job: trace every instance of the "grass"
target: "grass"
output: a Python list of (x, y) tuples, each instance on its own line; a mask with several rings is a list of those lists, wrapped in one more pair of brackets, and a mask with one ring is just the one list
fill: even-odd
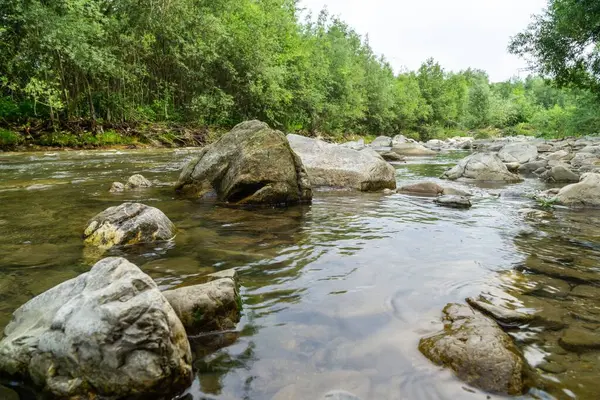
[(24, 141), (22, 136), (18, 133), (4, 129), (0, 129), (0, 148), (10, 148), (16, 146), (20, 144)]
[(132, 144), (136, 142), (135, 138), (119, 134), (115, 131), (110, 130), (96, 134), (85, 132), (81, 134), (77, 134), (64, 132), (55, 132), (42, 134), (37, 142), (37, 144), (44, 146), (69, 147), (99, 147), (117, 145), (123, 145)]

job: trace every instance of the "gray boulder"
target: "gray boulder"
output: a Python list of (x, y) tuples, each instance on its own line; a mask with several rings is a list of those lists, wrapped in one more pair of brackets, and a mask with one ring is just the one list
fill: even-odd
[(551, 168), (547, 170), (542, 174), (540, 175), (540, 179), (547, 182), (579, 182), (579, 175), (575, 173), (565, 166), (559, 165)]
[(113, 182), (109, 191), (111, 193), (120, 193), (125, 191), (126, 189), (125, 185), (123, 183), (119, 182)]
[(434, 156), (438, 154), (437, 152), (432, 150), (425, 147), (419, 143), (409, 142), (403, 143), (395, 143), (391, 150), (398, 154), (404, 156)]
[(386, 188), (396, 189), (395, 169), (385, 161), (374, 157), (369, 154), (336, 145), (294, 134), (289, 134), (287, 138), (293, 150), (298, 154), (307, 170), (310, 183), (316, 187), (330, 187), (349, 188), (364, 191), (379, 191)]
[(541, 168), (545, 169), (548, 164), (548, 160), (537, 160), (520, 165), (518, 169), (518, 172), (524, 174), (533, 174), (533, 173)]
[(5, 337), (0, 343), (0, 372), (29, 380), (59, 398), (145, 398), (171, 394), (189, 385), (192, 375), (190, 347), (184, 328), (173, 310), (152, 279), (124, 258), (106, 258), (94, 265), (90, 271), (63, 283), (34, 298), (15, 311), (11, 323), (5, 328)]
[(175, 226), (163, 212), (156, 208), (139, 203), (125, 203), (118, 206), (111, 207), (100, 213), (89, 221), (84, 232), (84, 239), (86, 244), (92, 245), (103, 249), (107, 249), (116, 245), (128, 245), (168, 240), (172, 239), (175, 234)]
[(443, 174), (441, 178), (453, 180), (495, 181), (504, 182), (518, 182), (522, 180), (519, 176), (508, 171), (501, 159), (496, 155), (492, 153), (477, 153), (469, 156), (460, 161), (457, 165)]
[(525, 390), (525, 373), (527, 369), (524, 359), (510, 337), (491, 319), (465, 305), (455, 304), (448, 304), (443, 311), (444, 331), (431, 337), (421, 339), (419, 349), (425, 356), (435, 363), (452, 369), (460, 379), (476, 387), (489, 392), (513, 395), (522, 394)]
[(572, 167), (576, 168), (580, 168), (586, 166), (600, 166), (600, 158), (596, 154), (590, 153), (576, 153), (570, 162)]
[(435, 203), (441, 206), (449, 207), (454, 208), (470, 208), (472, 205), (471, 201), (467, 197), (455, 195), (444, 195), (437, 197), (434, 201)]
[(147, 179), (143, 176), (139, 174), (135, 174), (130, 177), (125, 185), (127, 189), (147, 188), (152, 186), (152, 183)]
[(366, 147), (359, 151), (362, 152), (360, 153), (366, 154), (381, 160), (385, 161), (385, 160), (380, 153), (379, 153), (372, 148), (368, 147)]
[(511, 163), (515, 162), (521, 164), (527, 163), (536, 160), (538, 156), (538, 150), (536, 146), (532, 144), (522, 143), (511, 143), (504, 146), (500, 151), (498, 155), (501, 160), (506, 163)]
[(404, 135), (398, 134), (400, 135), (397, 135), (392, 138), (392, 145), (393, 147), (398, 145), (401, 144), (409, 142), (414, 142), (414, 140), (406, 138)]
[(380, 151), (379, 153), (383, 159), (389, 162), (401, 162), (405, 161), (405, 157), (400, 155), (397, 153), (393, 151), (389, 150), (384, 150), (386, 151)]
[(570, 206), (593, 207), (600, 207), (600, 174), (596, 173), (588, 173), (581, 176), (580, 182), (563, 187), (558, 193), (555, 198), (558, 203)]
[(340, 146), (355, 150), (361, 150), (365, 148), (365, 142), (363, 138), (360, 139), (356, 141), (351, 141), (340, 144)]
[(373, 140), (374, 141), (370, 144), (373, 148), (392, 147), (392, 138), (387, 136), (380, 136)]
[(300, 159), (292, 150), (283, 133), (272, 129), (265, 123), (258, 121), (248, 121), (240, 124), (213, 144), (204, 148), (183, 170), (176, 185), (179, 192), (199, 197), (214, 195), (221, 201), (239, 205), (268, 204), (276, 205), (302, 203), (312, 201), (312, 192), (306, 171)]
[(228, 270), (214, 275), (218, 279), (202, 284), (177, 288), (163, 292), (163, 294), (175, 311), (190, 336), (205, 332), (220, 331), (234, 329), (240, 318), (241, 306), (241, 300), (237, 286), (235, 270)]

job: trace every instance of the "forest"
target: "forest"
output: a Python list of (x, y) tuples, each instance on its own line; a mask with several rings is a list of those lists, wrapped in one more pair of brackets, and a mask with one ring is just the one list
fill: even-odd
[[(574, 16), (560, 15), (560, 3), (572, 3), (586, 14), (591, 1), (551, 0), (545, 14), (538, 16), (527, 30), (511, 40), (510, 51), (516, 54), (533, 54), (539, 63), (529, 76), (491, 83), (484, 70), (449, 71), (433, 59), (425, 60), (417, 71), (395, 71), (385, 59), (374, 52), (368, 41), (340, 19), (324, 11), (315, 16), (304, 14), (297, 0), (150, 0), (146, 1), (78, 0), (0, 0), (0, 146), (16, 145), (28, 140), (48, 145), (68, 145), (105, 142), (118, 143), (129, 134), (160, 125), (167, 132), (173, 127), (192, 127), (205, 130), (225, 130), (246, 119), (260, 119), (281, 130), (341, 139), (353, 134), (368, 137), (401, 133), (423, 140), (469, 134), (478, 137), (525, 134), (552, 137), (593, 134), (600, 131), (600, 101), (585, 66), (572, 73), (556, 66), (556, 59), (544, 60), (545, 53), (557, 54), (564, 63), (569, 49), (545, 49), (548, 26), (563, 26)], [(553, 32), (567, 37), (572, 32)], [(160, 137), (164, 141), (173, 140), (168, 135)]]

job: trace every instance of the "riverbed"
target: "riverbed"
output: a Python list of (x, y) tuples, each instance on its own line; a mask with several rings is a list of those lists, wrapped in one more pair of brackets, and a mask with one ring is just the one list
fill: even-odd
[[(599, 273), (600, 251), (600, 211), (572, 211), (556, 208), (549, 218), (529, 218), (518, 211), (536, 204), (526, 195), (547, 186), (532, 179), (519, 184), (490, 187), (462, 186), (474, 192), (471, 210), (440, 208), (429, 198), (316, 189), (312, 205), (280, 209), (236, 209), (211, 202), (180, 199), (172, 188), (182, 167), (198, 149), (163, 150), (73, 151), (0, 154), (0, 326), (6, 326), (13, 311), (31, 298), (56, 285), (88, 270), (101, 256), (83, 246), (82, 232), (88, 220), (103, 209), (131, 200), (160, 208), (176, 225), (179, 233), (172, 242), (111, 251), (108, 255), (125, 256), (153, 278), (162, 289), (196, 281), (200, 275), (235, 267), (239, 273), (244, 307), (243, 316), (236, 330), (223, 335), (217, 351), (207, 354), (200, 348), (196, 348), (195, 378), (184, 399), (317, 399), (324, 393), (337, 389), (350, 392), (363, 399), (480, 399), (495, 398), (466, 386), (450, 373), (430, 363), (417, 350), (418, 339), (441, 330), (440, 311), (448, 302), (463, 302), (466, 297), (487, 293), (524, 302), (520, 286), (531, 284), (532, 277), (516, 269), (540, 258)], [(561, 356), (566, 370), (552, 374), (543, 372), (543, 379), (552, 383), (554, 397), (590, 399), (600, 391), (600, 353), (572, 354), (559, 349), (557, 332), (523, 328), (513, 333), (530, 362), (535, 365), (549, 355)], [(450, 151), (433, 158), (417, 158), (395, 165), (398, 185), (425, 180), (441, 182), (436, 178), (466, 154)], [(572, 298), (553, 296), (551, 289), (543, 296), (527, 295), (570, 313), (577, 305), (593, 312), (600, 299), (588, 296), (580, 306)], [(122, 181), (139, 172), (154, 183), (153, 188), (114, 194), (108, 192), (113, 181)], [(540, 386), (527, 396), (552, 399)], [(600, 327), (600, 319), (586, 322), (590, 329)]]

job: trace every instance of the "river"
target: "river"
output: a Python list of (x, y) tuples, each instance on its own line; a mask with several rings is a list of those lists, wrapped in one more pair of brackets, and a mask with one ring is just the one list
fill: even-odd
[[(448, 302), (464, 302), (464, 298), (490, 292), (528, 304), (519, 285), (532, 286), (530, 275), (514, 269), (535, 259), (599, 271), (600, 248), (600, 211), (555, 210), (551, 219), (525, 218), (518, 210), (535, 204), (522, 194), (545, 187), (536, 180), (495, 188), (472, 188), (477, 194), (469, 211), (438, 207), (428, 198), (316, 189), (312, 205), (278, 209), (244, 210), (177, 198), (172, 187), (183, 165), (197, 149), (170, 150), (72, 151), (29, 153), (0, 153), (0, 326), (5, 326), (16, 308), (38, 294), (89, 269), (99, 256), (83, 246), (82, 233), (88, 219), (106, 208), (127, 201), (138, 201), (161, 209), (180, 230), (172, 243), (111, 251), (110, 255), (123, 255), (155, 279), (162, 289), (193, 281), (200, 275), (234, 267), (239, 271), (244, 310), (237, 330), (221, 337), (221, 348), (207, 356), (201, 348), (194, 348), (196, 377), (185, 399), (316, 399), (324, 392), (335, 389), (347, 390), (364, 399), (478, 399), (495, 398), (471, 389), (424, 358), (417, 349), (418, 339), (439, 330), (441, 310)], [(566, 370), (543, 378), (556, 385), (566, 398), (592, 399), (600, 390), (598, 352), (579, 354), (565, 352), (556, 345), (558, 332), (526, 327), (513, 334), (529, 360), (534, 364), (550, 354), (561, 358)], [(430, 159), (416, 159), (396, 166), (398, 184), (426, 179), (433, 181), (465, 154), (449, 153)], [(525, 297), (542, 300), (570, 315), (577, 306), (597, 315), (598, 298), (579, 300), (546, 293), (543, 297), (530, 293)], [(112, 181), (121, 181), (139, 172), (155, 183), (153, 188), (116, 194), (108, 193)], [(600, 325), (600, 315), (597, 321), (585, 321), (591, 331)], [(532, 393), (542, 398), (553, 398), (536, 388)]]

